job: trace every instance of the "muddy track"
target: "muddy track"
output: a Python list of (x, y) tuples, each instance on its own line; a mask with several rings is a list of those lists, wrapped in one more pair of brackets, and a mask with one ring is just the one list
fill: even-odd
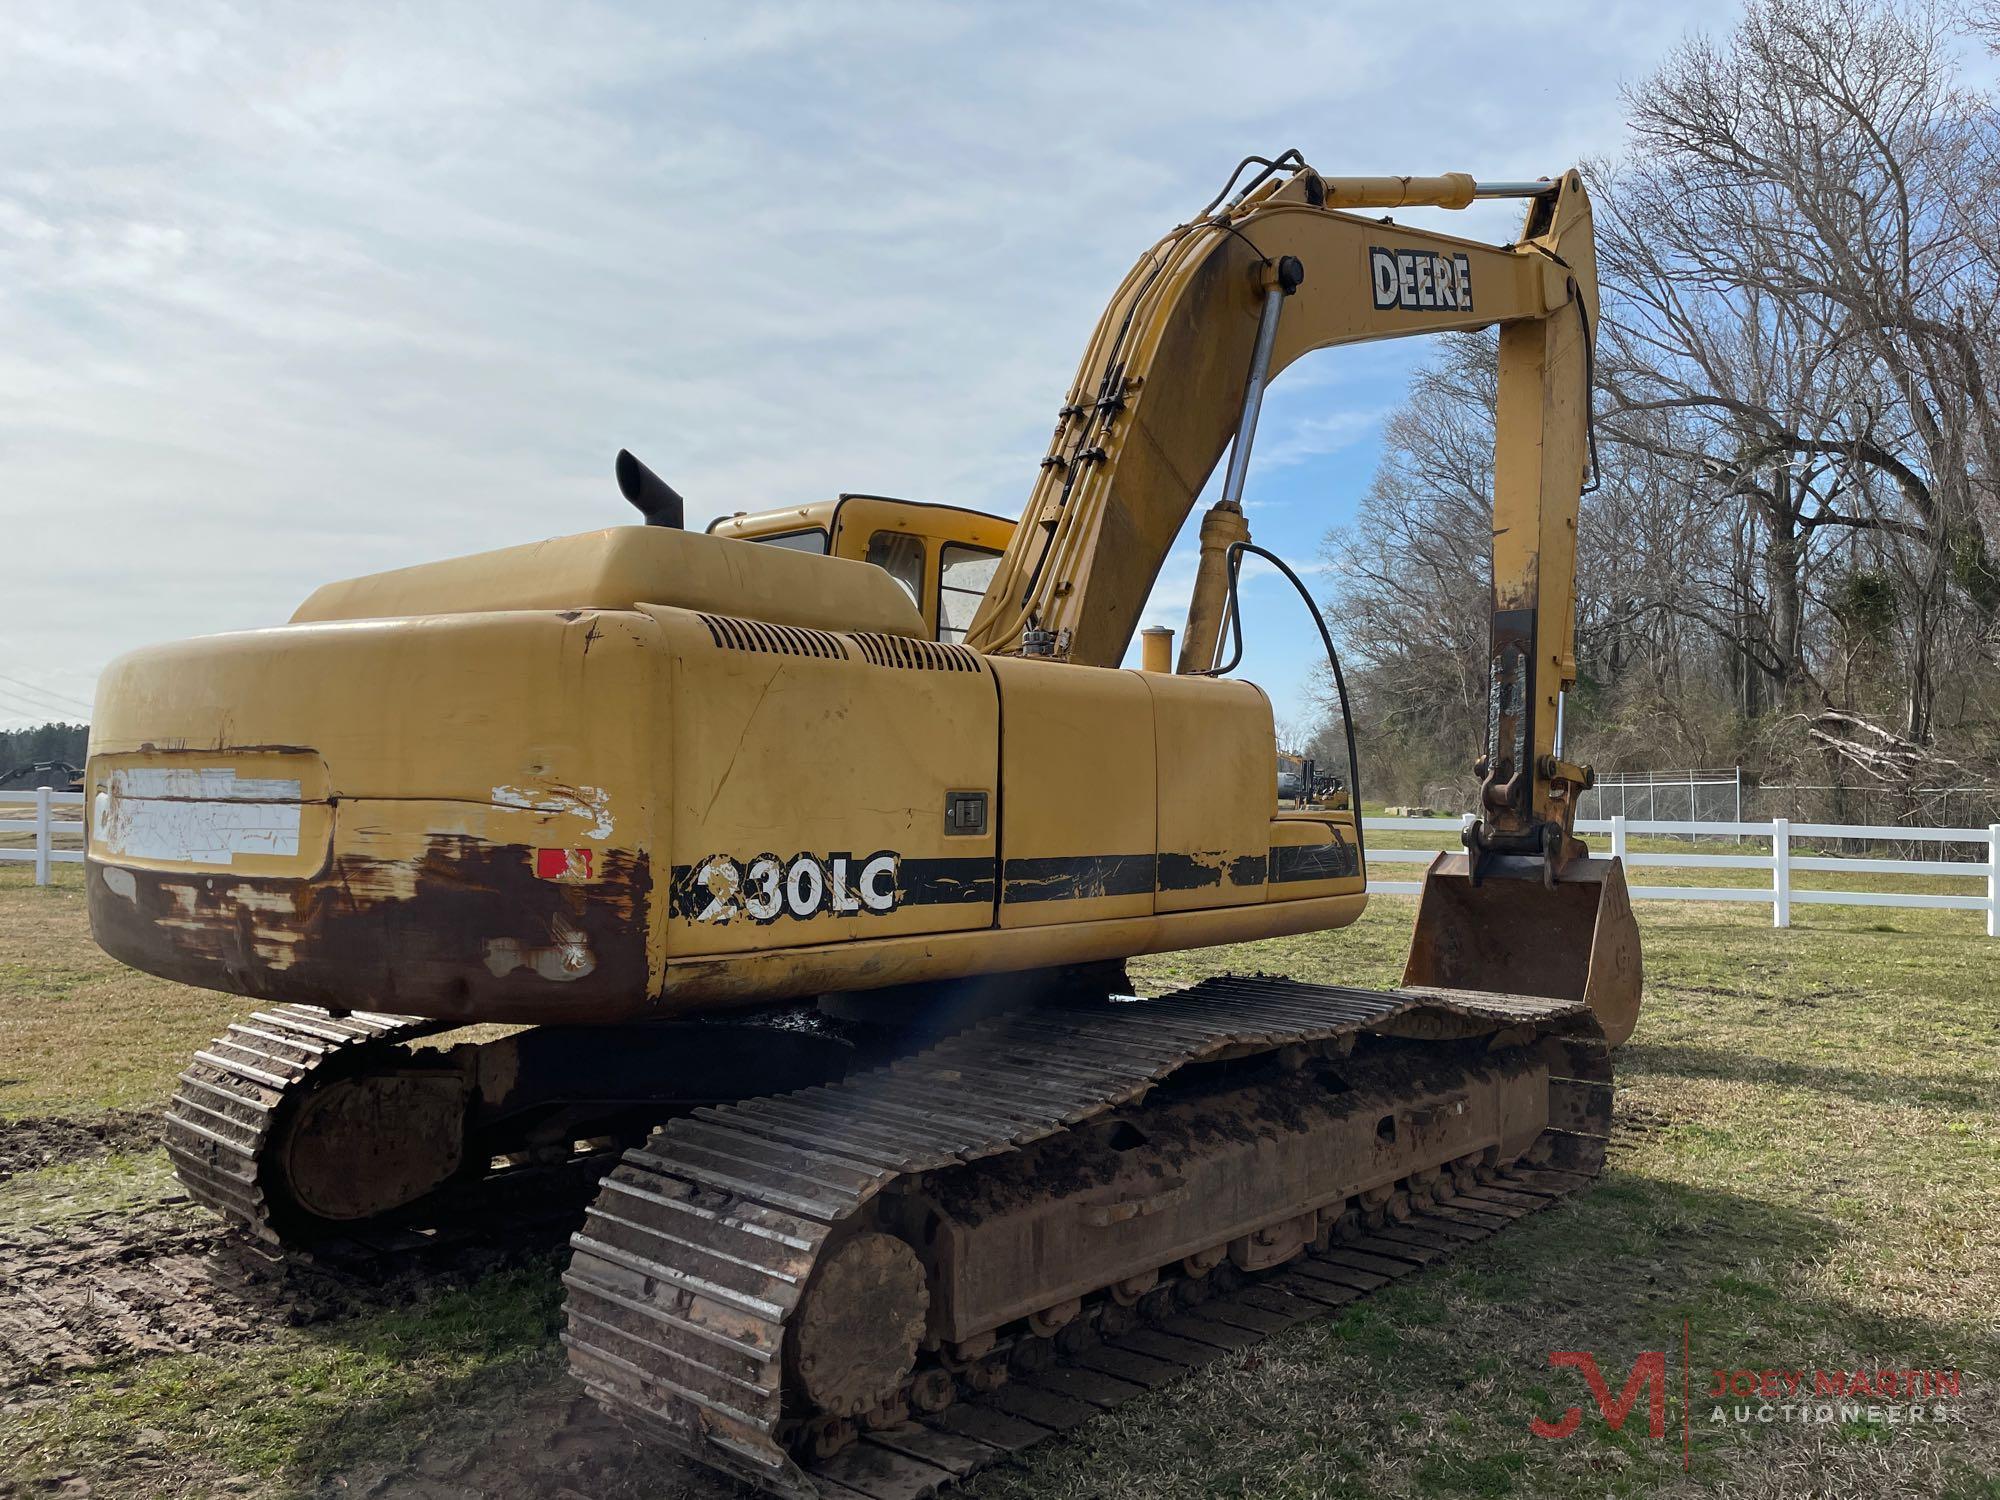
[(488, 1409), (445, 1425), (401, 1457), (322, 1476), (311, 1493), (319, 1500), (349, 1500), (358, 1495), (377, 1500), (552, 1500), (740, 1500), (742, 1493), (732, 1482), (696, 1468), (674, 1454), (648, 1448), (564, 1375), (510, 1397), (500, 1411)]
[(0, 1123), (0, 1183), (18, 1174), (73, 1162), (103, 1153), (146, 1150), (160, 1143), (163, 1120), (158, 1110), (115, 1110), (85, 1121), (58, 1117), (31, 1118)]
[(1218, 1285), (1167, 1309), (1138, 1318), (1139, 1327), (1112, 1333), (1099, 1326), (1081, 1327), (1065, 1349), (1047, 1350), (1029, 1341), (1037, 1359), (1014, 1362), (1000, 1388), (873, 1432), (811, 1470), (820, 1500), (925, 1500), (961, 1480), (1097, 1418), (1148, 1392), (1229, 1364), (1267, 1338), (1331, 1314), (1507, 1228), (1515, 1220), (1560, 1202), (1592, 1181), (1588, 1173), (1515, 1167), (1412, 1216), (1261, 1273), (1224, 1273)]
[(1620, 1098), (1612, 1117), (1609, 1150), (1614, 1154), (1622, 1155), (1642, 1148), (1654, 1142), (1667, 1130), (1679, 1122), (1672, 1115), (1651, 1105)]
[[(1138, 1004), (1086, 1002), (997, 1018), (893, 1063), (826, 1085), (675, 1118), (623, 1158), (572, 1244), (563, 1341), (582, 1384), (646, 1437), (774, 1494), (909, 1500), (1294, 1323), (1385, 1284), (1587, 1183), (1602, 1166), (1612, 1107), (1609, 1056), (1594, 1017), (1571, 1002), (1427, 989), (1382, 991), (1249, 976), (1216, 979)], [(1294, 1121), (1288, 1101), (1317, 1099), (1324, 1081), (1286, 1082), (1268, 1116), (1252, 1090), (1201, 1096), (1189, 1109), (1245, 1110), (1239, 1140), (1303, 1141), (1312, 1130), (1368, 1135), (1357, 1152), (1283, 1177), (1288, 1193), (1255, 1200), (1264, 1225), (1317, 1249), (1289, 1277), (1242, 1285), (1263, 1240), (1224, 1245), (1197, 1266), (1185, 1258), (1205, 1225), (1161, 1218), (1180, 1239), (1138, 1242), (1162, 1250), (1125, 1284), (1130, 1262), (1095, 1261), (1101, 1295), (1058, 1301), (1080, 1275), (1058, 1269), (1048, 1327), (1020, 1317), (972, 1326), (963, 1344), (922, 1337), (931, 1284), (911, 1243), (946, 1244), (923, 1229), (895, 1239), (897, 1194), (920, 1195), (933, 1219), (975, 1223), (1016, 1190), (1001, 1169), (1022, 1162), (1035, 1174), (1027, 1200), (1086, 1202), (1042, 1143), (1061, 1143), (1127, 1107), (1137, 1133), (1175, 1167), (1172, 1112), (1138, 1106), (1164, 1081), (1242, 1057), (1356, 1056), (1365, 1033), (1367, 1056), (1344, 1072), (1325, 1115)], [(842, 1256), (872, 1257), (882, 1243), (902, 1246), (907, 1267), (846, 1272), (896, 1294), (887, 1357), (823, 1399), (805, 1383), (816, 1355), (797, 1351), (825, 1322), (811, 1288), (844, 1285)], [(1505, 1089), (1521, 1121), (1540, 1121), (1532, 1142), (1493, 1124)], [(1453, 1123), (1428, 1136), (1414, 1121), (1432, 1113)], [(1156, 1327), (1135, 1328), (1135, 1304), (1161, 1317)], [(1227, 1198), (1219, 1174), (1199, 1190)]]
[(134, 1215), (114, 1212), (15, 1230), (0, 1239), (0, 1386), (18, 1385), (126, 1355), (184, 1351), (256, 1334), (276, 1315), (286, 1322), (272, 1272), (239, 1261), (222, 1231), (185, 1210), (164, 1206)]
[[(1588, 1181), (1579, 1174), (1522, 1169), (1356, 1241), (1300, 1256), (1265, 1273), (1220, 1275), (1211, 1295), (1163, 1306), (1117, 1334), (1082, 1326), (1045, 1360), (1020, 1363), (992, 1393), (962, 1398), (943, 1410), (870, 1434), (817, 1476), (822, 1500), (921, 1500), (1142, 1396), (1185, 1380), (1228, 1380), (1265, 1339), (1344, 1310), (1392, 1284), (1437, 1268), (1541, 1208), (1555, 1206)], [(323, 1500), (359, 1494), (383, 1500), (483, 1500), (487, 1497), (587, 1497), (591, 1500), (726, 1500), (752, 1493), (634, 1432), (564, 1379), (524, 1393), (498, 1425), (487, 1419), (440, 1431), (393, 1465), (327, 1477), (316, 1493)]]

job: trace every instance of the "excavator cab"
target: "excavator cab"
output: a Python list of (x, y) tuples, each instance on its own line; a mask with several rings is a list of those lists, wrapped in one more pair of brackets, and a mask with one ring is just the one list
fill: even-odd
[(929, 638), (946, 643), (961, 643), (1016, 527), (1010, 519), (966, 508), (859, 494), (843, 494), (834, 501), (719, 518), (708, 526), (708, 534), (872, 563), (888, 572), (905, 590), (923, 617)]

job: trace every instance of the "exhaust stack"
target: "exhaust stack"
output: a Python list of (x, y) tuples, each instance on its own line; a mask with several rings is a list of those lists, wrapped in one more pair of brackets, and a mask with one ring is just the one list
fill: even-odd
[(684, 498), (628, 450), (620, 449), (614, 470), (621, 493), (645, 517), (645, 524), (684, 529)]

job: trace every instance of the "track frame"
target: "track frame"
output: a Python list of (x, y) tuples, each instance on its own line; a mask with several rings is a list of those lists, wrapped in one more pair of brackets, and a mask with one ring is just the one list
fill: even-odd
[[(671, 1119), (611, 1173), (573, 1244), (564, 1339), (577, 1378), (639, 1433), (766, 1491), (791, 1497), (860, 1493), (887, 1500), (922, 1494), (1205, 1363), (1216, 1354), (1348, 1302), (1583, 1185), (1602, 1167), (1611, 1111), (1610, 1058), (1595, 1019), (1582, 1003), (1436, 989), (1368, 990), (1267, 978), (1223, 978), (1154, 1000), (1057, 1005), (996, 1018), (908, 1057), (825, 1086)], [(893, 1399), (832, 1424), (789, 1407), (788, 1332), (823, 1259), (858, 1229), (878, 1227), (872, 1209), (891, 1187), (1015, 1151), (1139, 1101), (1167, 1078), (1195, 1064), (1368, 1035), (1457, 1042), (1480, 1037), (1534, 1042), (1552, 1053), (1545, 1127), (1512, 1162), (1492, 1161), (1377, 1188), (1323, 1223), (1311, 1249), (1256, 1277), (1188, 1275), (1094, 1307), (1049, 1338), (1015, 1332), (987, 1348), (935, 1349)]]

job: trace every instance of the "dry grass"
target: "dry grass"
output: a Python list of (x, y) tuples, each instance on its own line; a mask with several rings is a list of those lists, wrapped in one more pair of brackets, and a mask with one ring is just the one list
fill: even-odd
[[(1772, 932), (1759, 908), (1641, 903), (1649, 982), (1640, 1031), (1618, 1055), (1621, 1115), (1651, 1128), (1631, 1132), (1600, 1187), (1559, 1214), (1547, 1215), (1332, 1324), (1299, 1331), (1222, 1393), (1192, 1392), (1153, 1422), (1092, 1434), (1106, 1483), (1076, 1484), (1053, 1456), (990, 1486), (991, 1495), (1756, 1493), (1992, 1495), (2000, 1461), (2000, 1259), (1991, 1227), (2000, 1221), (2000, 1001), (1993, 992), (2000, 954), (1973, 914), (1812, 908), (1792, 932)], [(1699, 1394), (1710, 1369), (1866, 1367), (1967, 1369), (1964, 1425), (1937, 1431), (1714, 1424)], [(1551, 1349), (1595, 1350), (1615, 1390), (1637, 1352), (1664, 1349), (1677, 1383), (1683, 1320), (1690, 1325), (1694, 1386), (1691, 1466), (1683, 1472), (1677, 1402), (1666, 1443), (1652, 1443), (1636, 1420), (1615, 1437), (1595, 1422), (1562, 1443), (1533, 1439), (1526, 1424), (1586, 1398), (1576, 1377), (1548, 1371)], [(1383, 901), (1350, 935), (1259, 945), (1262, 966), (1293, 974), (1394, 979), (1411, 903)], [(1181, 980), (1244, 958), (1219, 952), (1161, 960), (1161, 976)], [(1204, 1468), (1189, 1456), (1209, 1440), (1221, 1462)]]
[(186, 1058), (246, 1008), (240, 997), (189, 989), (136, 973), (103, 954), (90, 939), (79, 866), (58, 866), (53, 886), (35, 888), (28, 866), (0, 865), (0, 1121), (47, 1114), (74, 1116), (109, 1109), (163, 1105)]
[[(969, 1486), (972, 1500), (1240, 1496), (1760, 1494), (2000, 1496), (2000, 1258), (1992, 1238), (2000, 1217), (2000, 951), (1973, 914), (1809, 908), (1783, 933), (1758, 906), (1640, 905), (1649, 973), (1642, 1029), (1619, 1055), (1621, 1116), (1635, 1123), (1595, 1190), (1325, 1323), (1307, 1326), (1130, 1407)], [(9, 1411), (0, 1392), (0, 1474), (87, 1476), (97, 1494), (211, 1493), (220, 1475), (257, 1494), (354, 1494), (417, 1449), (474, 1450), (562, 1392), (552, 1273), (491, 1276), (416, 1307), (273, 1336), (248, 1350), (124, 1361)], [(181, 1059), (241, 1003), (128, 975), (89, 946), (73, 871), (48, 892), (0, 870), (0, 1116), (90, 1112), (162, 1099)], [(1963, 1368), (1962, 1422), (1932, 1429), (1711, 1422), (1700, 1392), (1714, 1368)], [(1385, 897), (1349, 932), (1161, 958), (1135, 967), (1149, 989), (1230, 967), (1379, 984), (1395, 980), (1413, 903)], [(28, 1173), (0, 1186), (0, 1220), (137, 1208), (167, 1185), (154, 1158)], [(1666, 1439), (1646, 1435), (1643, 1405), (1619, 1435), (1607, 1432), (1575, 1377), (1547, 1366), (1554, 1349), (1594, 1350), (1615, 1390), (1638, 1352), (1666, 1350), (1673, 1387)], [(1683, 1470), (1679, 1394), (1683, 1323), (1693, 1351), (1692, 1457)], [(1532, 1438), (1527, 1423), (1581, 1401), (1584, 1429), (1560, 1443)], [(603, 1487), (613, 1493), (679, 1493), (673, 1472), (631, 1469)], [(139, 1484), (121, 1464), (138, 1432), (171, 1462)], [(554, 1492), (528, 1442), (517, 1494)]]

